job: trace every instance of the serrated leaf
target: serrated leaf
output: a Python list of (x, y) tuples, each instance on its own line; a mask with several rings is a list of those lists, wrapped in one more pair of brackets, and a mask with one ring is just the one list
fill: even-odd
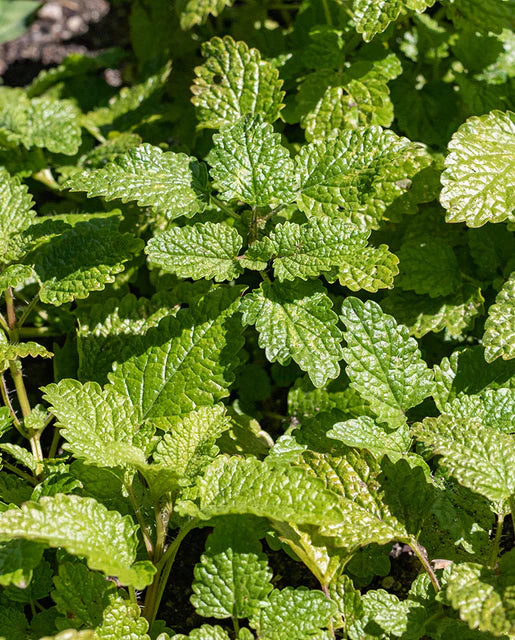
[(453, 0), (459, 12), (457, 18), (459, 22), (464, 18), (470, 24), (481, 31), (487, 32), (491, 31), (498, 33), (504, 29), (508, 30), (513, 28), (513, 0)]
[(336, 614), (337, 609), (335, 604), (320, 591), (309, 590), (304, 587), (295, 589), (288, 587), (282, 590), (275, 589), (269, 596), (267, 606), (263, 606), (258, 614), (252, 616), (249, 622), (251, 627), (256, 630), (260, 639), (267, 640), (308, 640), (313, 637), (317, 637), (321, 630), (326, 629), (330, 623), (332, 616)]
[(413, 432), (416, 438), (432, 448), (434, 453), (442, 456), (439, 460), (457, 480), (461, 484), (493, 501), (509, 500), (515, 492), (515, 441), (513, 436), (500, 432), (495, 429), (483, 426), (476, 420), (469, 418), (456, 418), (445, 415), (438, 418), (428, 418), (414, 426)]
[(206, 222), (191, 226), (181, 227), (170, 227), (162, 233), (156, 236), (149, 241), (145, 250), (152, 264), (159, 267), (165, 272), (174, 273), (180, 277), (198, 279), (202, 278), (213, 279), (217, 282), (236, 279), (244, 270), (236, 259), (243, 244), (243, 239), (235, 229), (225, 224)]
[(169, 430), (156, 445), (153, 455), (154, 463), (172, 469), (181, 476), (186, 475), (190, 470), (194, 471), (196, 464), (200, 463), (201, 458), (207, 454), (209, 445), (213, 445), (219, 436), (230, 427), (230, 418), (225, 416), (225, 409), (223, 405), (219, 405), (202, 407), (181, 417), (157, 422), (160, 428)]
[(211, 168), (210, 172), (221, 198), (226, 201), (242, 201), (253, 206), (275, 205), (290, 200), (294, 197), (294, 189), (296, 185), (293, 162), (287, 149), (281, 145), (279, 134), (274, 133), (272, 125), (263, 120), (262, 114), (254, 116), (246, 116), (234, 123), (221, 128), (219, 133), (213, 136), (214, 145), (207, 158)]
[(37, 357), (50, 358), (54, 355), (44, 347), (32, 341), (20, 343), (9, 343), (7, 339), (3, 333), (0, 333), (0, 373), (3, 372), (9, 368), (10, 363), (20, 358), (31, 357)]
[(180, 24), (182, 29), (189, 29), (196, 25), (203, 24), (207, 20), (210, 15), (218, 16), (225, 7), (233, 5), (233, 0), (187, 0), (183, 9), (182, 7), (180, 18)]
[(326, 215), (346, 219), (363, 228), (377, 228), (382, 217), (390, 204), (405, 193), (415, 175), (433, 161), (423, 147), (380, 127), (373, 126), (368, 128), (342, 132), (337, 137), (303, 146), (296, 158), (296, 171), (300, 181), (300, 188), (297, 198), (298, 207), (309, 217)]
[(409, 448), (409, 437), (404, 427), (400, 427), (397, 431), (389, 432), (375, 423), (373, 419), (368, 416), (361, 416), (357, 418), (335, 423), (331, 429), (327, 432), (327, 437), (338, 440), (351, 447), (360, 448), (364, 448), (371, 452), (376, 458), (380, 459), (384, 454), (389, 453), (398, 456)]
[(353, 0), (352, 13), (355, 23), (357, 32), (361, 33), (366, 43), (372, 40), (375, 35), (384, 31), (391, 22), (397, 20), (402, 10), (407, 9), (413, 10), (420, 13), (433, 4), (435, 0)]
[(107, 201), (119, 198), (125, 203), (135, 201), (141, 207), (151, 206), (155, 211), (164, 213), (167, 219), (173, 219), (184, 215), (189, 217), (204, 210), (207, 188), (207, 173), (204, 166), (192, 158), (182, 153), (164, 152), (158, 147), (145, 143), (117, 157), (103, 168), (100, 169), (78, 172), (61, 185), (73, 191), (86, 191), (89, 197), (103, 196)]
[(488, 222), (499, 222), (513, 218), (513, 210), (515, 174), (515, 114), (511, 112), (493, 111), (485, 115), (469, 118), (452, 137), (448, 147), (450, 152), (445, 161), (446, 168), (441, 177), (443, 188), (441, 192), (440, 200), (447, 212), (447, 222), (464, 222), (470, 227), (479, 227)]
[(0, 295), (6, 291), (10, 287), (15, 288), (32, 276), (32, 268), (28, 266), (19, 264), (12, 264), (0, 273)]
[(443, 298), (431, 298), (427, 296), (421, 296), (411, 292), (404, 292), (396, 289), (380, 302), (384, 311), (392, 315), (401, 323), (408, 326), (411, 335), (418, 339), (430, 332), (437, 333), (445, 329), (452, 338), (459, 338), (481, 312), (483, 308), (484, 299), (480, 289), (470, 284), (466, 283), (452, 294)]
[(81, 129), (79, 123), (79, 112), (76, 106), (69, 100), (57, 100), (45, 97), (29, 99), (23, 90), (3, 87), (0, 90), (0, 146), (8, 149), (21, 145), (28, 149), (34, 147), (46, 148), (53, 153), (61, 153), (67, 155), (74, 155), (78, 151), (81, 141)]
[(239, 514), (251, 514), (277, 520), (304, 524), (337, 524), (341, 517), (338, 497), (325, 489), (322, 481), (298, 467), (284, 466), (264, 463), (252, 458), (244, 459), (235, 457), (229, 458), (219, 456), (208, 468), (199, 482), (200, 492), (200, 517), (207, 519), (216, 515)]
[(110, 596), (110, 605), (104, 610), (102, 624), (95, 629), (97, 640), (117, 640), (120, 638), (129, 638), (132, 640), (150, 640), (150, 636), (146, 634), (149, 625), (146, 619), (141, 616), (141, 611), (138, 604), (127, 601), (120, 595), (114, 594)]
[(66, 629), (53, 636), (44, 636), (39, 640), (97, 640), (97, 637), (94, 631), (90, 630), (85, 630), (79, 631), (71, 629)]
[(243, 343), (241, 336), (241, 324), (234, 316), (239, 304), (240, 287), (226, 288), (221, 287), (207, 294), (196, 304), (179, 312), (176, 317), (165, 317), (156, 329), (151, 329), (143, 336), (135, 336), (128, 354), (114, 366), (114, 372), (108, 375), (116, 391), (128, 398), (132, 405), (140, 410), (143, 419), (171, 415), (180, 415), (206, 405), (211, 405), (229, 394), (228, 388), (234, 379), (234, 369), (237, 364), (237, 355)]
[(405, 411), (423, 401), (433, 391), (432, 374), (421, 357), (416, 341), (410, 337), (407, 327), (397, 324), (394, 318), (383, 313), (378, 304), (370, 300), (365, 303), (355, 298), (349, 297), (344, 302), (342, 308), (342, 318), (347, 330), (344, 336), (348, 345), (344, 350), (344, 358), (347, 363), (346, 371), (351, 381), (351, 386), (359, 392), (362, 397), (368, 401), (381, 422), (386, 422), (392, 427), (399, 426), (405, 422)]
[(431, 298), (449, 295), (455, 291), (460, 283), (460, 278), (458, 262), (454, 252), (450, 245), (440, 238), (426, 238), (422, 240), (415, 239), (410, 240), (402, 245), (398, 253), (400, 260), (400, 272), (395, 285), (404, 290), (411, 290), (418, 294), (428, 294)]
[(22, 611), (13, 607), (4, 606), (0, 610), (0, 637), (3, 640), (26, 640), (27, 636), (28, 621)]
[(451, 401), (442, 406), (442, 413), (458, 418), (473, 418), (481, 422), (484, 426), (494, 428), (509, 433), (515, 431), (515, 389), (499, 388), (501, 389), (486, 389), (479, 394), (471, 395), (460, 393)]
[(369, 246), (349, 252), (338, 268), (325, 276), (329, 282), (334, 282), (337, 278), (341, 285), (346, 287), (353, 291), (363, 289), (370, 292), (375, 292), (382, 288), (393, 288), (394, 280), (399, 271), (398, 266), (399, 260), (397, 256), (389, 251), (387, 245), (382, 244), (377, 247)]
[(72, 554), (85, 557), (90, 568), (118, 578), (122, 584), (128, 584), (140, 589), (151, 583), (155, 572), (153, 565), (149, 561), (135, 562), (138, 543), (136, 536), (137, 528), (128, 516), (122, 517), (117, 511), (110, 511), (93, 499), (70, 495), (60, 494), (54, 497), (43, 497), (39, 503), (29, 502), (24, 504), (21, 510), (9, 510), (0, 515), (0, 536), (9, 539), (21, 538), (44, 543), (53, 548), (62, 547)]
[(0, 451), (4, 451), (13, 458), (19, 464), (25, 467), (35, 474), (38, 466), (38, 464), (33, 454), (24, 447), (22, 446), (10, 443), (2, 443), (0, 446)]
[[(36, 214), (32, 209), (33, 201), (26, 186), (21, 184), (19, 179), (10, 175), (6, 170), (0, 166), (0, 264), (7, 263), (17, 258), (18, 254), (12, 241), (28, 227)], [(4, 273), (0, 277), (3, 281)]]
[(215, 626), (205, 624), (200, 627), (190, 632), (188, 636), (181, 634), (172, 636), (171, 640), (187, 640), (188, 638), (191, 640), (230, 640), (230, 637), (227, 632), (221, 627), (217, 625)]
[(229, 35), (222, 38), (216, 37), (202, 44), (202, 55), (207, 59), (205, 63), (195, 69), (196, 76), (192, 90), (193, 96), (192, 101), (195, 106), (200, 127), (218, 128), (225, 124), (233, 123), (244, 115), (262, 113), (265, 121), (274, 122), (279, 116), (284, 94), (281, 90), (282, 83), (277, 70), (268, 62), (262, 60), (258, 50), (247, 46), (243, 41), (235, 42)]
[(245, 296), (241, 305), (243, 324), (247, 325), (254, 324), (259, 334), (259, 345), (266, 350), (267, 358), (272, 362), (277, 361), (282, 364), (288, 364), (292, 358), (303, 370), (307, 371), (314, 385), (321, 388), (329, 379), (338, 377), (340, 369), (338, 364), (342, 356), (341, 345), (341, 332), (337, 325), (337, 316), (331, 309), (332, 303), (320, 281), (306, 282), (296, 280), (292, 282), (262, 283), (259, 289)]
[(488, 317), (485, 323), (485, 332), (483, 338), (483, 343), (485, 350), (485, 360), (490, 363), (497, 358), (500, 357), (505, 360), (515, 358), (515, 270), (506, 281), (495, 299), (495, 303), (488, 310)]
[(42, 388), (45, 398), (50, 405), (50, 409), (57, 419), (57, 426), (66, 442), (63, 448), (73, 453), (74, 457), (86, 460), (90, 463), (105, 467), (122, 466), (128, 464), (144, 464), (146, 459), (145, 444), (147, 448), (152, 432), (141, 427), (138, 412), (129, 404), (126, 397), (119, 394), (109, 385), (102, 389), (96, 382), (88, 382), (83, 385), (75, 380), (67, 379)]
[(116, 275), (124, 270), (126, 262), (143, 247), (142, 241), (127, 233), (122, 234), (117, 230), (119, 219), (112, 215), (108, 217), (92, 217), (88, 221), (78, 222), (59, 236), (44, 244), (26, 256), (25, 260), (34, 265), (34, 270), (41, 284), (40, 301), (58, 306), (79, 298), (86, 298), (90, 292), (104, 289), (106, 284), (114, 282)]
[(116, 592), (116, 586), (111, 582), (107, 581), (101, 574), (90, 571), (85, 565), (79, 562), (65, 562), (59, 565), (58, 574), (54, 578), (55, 589), (51, 592), (51, 596), (55, 603), (58, 611), (67, 618), (67, 623), (75, 628), (87, 627), (94, 628), (101, 624), (104, 610), (109, 604), (109, 596)]
[(262, 552), (260, 543), (252, 537), (248, 538), (249, 531), (242, 529), (237, 520), (224, 527), (223, 520), (208, 539), (206, 549), (199, 562), (195, 565), (191, 601), (199, 615), (220, 619), (229, 618), (246, 618), (258, 612), (273, 587), (271, 583), (272, 572), (268, 565), (267, 556)]
[(504, 637), (515, 633), (515, 579), (513, 568), (515, 552), (512, 550), (501, 557), (497, 571), (475, 563), (463, 563), (454, 565), (447, 579), (445, 594), (447, 600), (459, 613), (461, 619), (468, 623), (470, 628)]

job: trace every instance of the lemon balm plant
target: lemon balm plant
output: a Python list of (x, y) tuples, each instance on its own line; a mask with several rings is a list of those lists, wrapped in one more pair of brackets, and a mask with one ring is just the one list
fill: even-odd
[[(111, 50), (93, 58), (76, 55), (39, 74), (27, 88), (0, 87), (0, 366), (3, 405), (0, 409), (0, 638), (252, 640), (509, 638), (515, 634), (515, 552), (512, 548), (515, 505), (515, 251), (513, 201), (515, 134), (512, 0), (387, 0), (305, 0), (301, 2), (162, 1), (130, 3), (131, 51)], [(185, 576), (174, 570), (193, 530), (203, 528), (208, 537)], [(397, 542), (411, 549), (419, 572), (396, 579), (389, 552)], [(188, 594), (199, 625), (165, 603), (176, 581)], [(311, 588), (273, 573), (272, 553), (312, 578)], [(102, 68), (122, 65), (128, 85), (117, 91), (104, 82)]]

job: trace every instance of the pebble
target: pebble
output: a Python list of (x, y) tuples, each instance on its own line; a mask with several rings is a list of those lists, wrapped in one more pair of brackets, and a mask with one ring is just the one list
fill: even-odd
[(38, 13), (38, 18), (45, 20), (49, 20), (54, 22), (58, 22), (62, 20), (63, 16), (63, 10), (60, 4), (53, 2), (46, 2), (40, 9)]

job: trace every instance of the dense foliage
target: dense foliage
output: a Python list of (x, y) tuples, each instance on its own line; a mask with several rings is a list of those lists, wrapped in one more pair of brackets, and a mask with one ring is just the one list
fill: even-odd
[[(129, 3), (132, 51), (114, 48), (95, 57), (70, 56), (60, 66), (45, 70), (25, 89), (0, 86), (0, 364), (3, 405), (0, 409), (0, 638), (262, 640), (482, 639), (515, 637), (515, 554), (512, 529), (515, 512), (515, 149), (513, 0), (179, 0), (135, 0)], [(205, 623), (194, 630), (164, 606), (177, 564), (194, 528), (206, 531), (205, 549), (192, 568), (191, 604)], [(411, 552), (419, 573), (395, 579), (392, 548)], [(273, 573), (271, 555), (300, 570), (301, 579)], [(123, 89), (112, 88), (102, 72), (122, 68)]]

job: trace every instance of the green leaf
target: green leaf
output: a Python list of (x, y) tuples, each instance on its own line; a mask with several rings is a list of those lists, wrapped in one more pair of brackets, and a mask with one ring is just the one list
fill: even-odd
[(398, 264), (399, 260), (397, 256), (389, 251), (387, 245), (382, 244), (377, 247), (367, 246), (353, 251), (349, 251), (338, 268), (325, 276), (329, 282), (334, 282), (337, 278), (341, 285), (346, 287), (353, 291), (363, 289), (370, 292), (375, 292), (382, 288), (392, 288), (394, 284), (394, 278), (399, 273)]
[(31, 341), (22, 343), (9, 343), (6, 337), (3, 333), (0, 333), (0, 374), (9, 368), (9, 364), (19, 358), (32, 357), (37, 357), (50, 358), (54, 355), (43, 346)]
[(502, 389), (485, 389), (480, 394), (472, 395), (460, 393), (450, 402), (446, 403), (442, 409), (442, 413), (458, 418), (474, 418), (479, 421), (485, 426), (509, 433), (515, 431), (515, 389), (500, 388)]
[(513, 571), (515, 552), (512, 550), (501, 557), (498, 569), (494, 570), (476, 563), (463, 563), (454, 565), (447, 579), (445, 594), (447, 600), (459, 613), (461, 619), (468, 623), (469, 627), (484, 632), (489, 632), (496, 636), (511, 635), (515, 633), (515, 576)]
[(164, 152), (158, 147), (145, 143), (117, 157), (102, 169), (79, 171), (61, 185), (73, 191), (86, 191), (89, 197), (103, 196), (107, 201), (119, 198), (125, 203), (135, 201), (141, 207), (150, 206), (156, 211), (164, 213), (167, 219), (173, 219), (184, 215), (188, 217), (205, 210), (205, 196), (208, 190), (207, 183), (207, 173), (205, 167), (194, 159), (182, 153)]
[(0, 637), (3, 640), (26, 640), (27, 635), (28, 622), (24, 614), (20, 610), (13, 607), (7, 607), (4, 605), (0, 610)]
[(86, 627), (95, 628), (101, 624), (104, 610), (109, 604), (109, 597), (116, 592), (116, 587), (112, 582), (106, 581), (105, 577), (98, 573), (91, 571), (83, 564), (79, 562), (65, 562), (59, 565), (58, 574), (54, 578), (55, 588), (50, 595), (56, 604), (57, 609), (66, 619), (67, 624), (76, 628)]
[(487, 32), (491, 31), (497, 33), (501, 32), (504, 29), (513, 29), (513, 0), (454, 0), (458, 14), (457, 19), (460, 23), (464, 18), (466, 22), (481, 31)]
[(66, 442), (62, 448), (72, 452), (75, 457), (87, 460), (90, 463), (106, 467), (122, 466), (128, 464), (144, 464), (146, 459), (145, 450), (151, 435), (147, 429), (141, 429), (138, 413), (127, 401), (126, 397), (119, 394), (109, 385), (102, 389), (96, 382), (88, 382), (83, 385), (76, 380), (66, 379), (54, 384), (43, 387), (44, 397), (50, 405), (50, 409), (57, 419), (57, 426)]
[(221, 627), (217, 625), (215, 626), (205, 624), (200, 627), (190, 632), (188, 636), (181, 634), (172, 636), (171, 640), (187, 640), (188, 638), (191, 640), (230, 640), (230, 637), (226, 631)]
[(72, 101), (64, 100), (57, 100), (46, 97), (29, 99), (23, 90), (3, 87), (0, 90), (0, 147), (11, 148), (22, 144), (27, 150), (34, 146), (45, 148), (54, 153), (61, 153), (67, 155), (73, 155), (77, 153), (81, 142), (81, 129), (79, 123), (79, 111)]
[(394, 318), (383, 313), (378, 304), (370, 300), (365, 303), (355, 298), (349, 297), (344, 302), (342, 308), (342, 318), (347, 330), (344, 336), (348, 344), (344, 351), (344, 358), (347, 363), (346, 373), (351, 380), (351, 384), (370, 405), (380, 421), (388, 423), (392, 427), (399, 426), (405, 422), (405, 411), (423, 401), (431, 392), (433, 387), (432, 374), (422, 359), (416, 341), (410, 337), (407, 327), (397, 324)]
[(338, 497), (325, 489), (322, 481), (308, 473), (303, 468), (265, 463), (252, 458), (244, 459), (235, 457), (229, 458), (220, 455), (207, 469), (203, 477), (199, 480), (200, 498), (200, 517), (208, 519), (216, 515), (241, 514), (251, 514), (276, 520), (292, 522), (300, 524), (337, 524), (342, 516)]
[(220, 619), (229, 618), (246, 618), (258, 613), (273, 587), (271, 583), (272, 572), (268, 565), (267, 556), (262, 552), (260, 543), (254, 538), (252, 530), (240, 525), (239, 519), (224, 526), (224, 521), (215, 527), (214, 533), (210, 535), (206, 544), (206, 550), (194, 569), (193, 594), (190, 600), (199, 615)]
[(11, 427), (12, 421), (12, 417), (8, 407), (4, 406), (0, 408), (0, 437), (4, 435)]
[(180, 277), (198, 279), (202, 278), (213, 279), (217, 282), (236, 279), (244, 270), (236, 259), (243, 244), (243, 239), (235, 229), (225, 224), (206, 222), (191, 226), (181, 227), (171, 227), (148, 242), (146, 252), (152, 264), (159, 267), (167, 273), (174, 273)]
[(77, 223), (70, 229), (35, 250), (26, 256), (25, 260), (33, 264), (37, 276), (41, 284), (40, 301), (58, 306), (76, 299), (86, 298), (91, 291), (103, 290), (106, 284), (114, 282), (115, 275), (123, 271), (125, 263), (142, 249), (142, 241), (127, 233), (122, 234), (117, 229), (120, 219), (116, 216), (111, 215), (108, 217), (102, 216)]
[(38, 566), (41, 561), (43, 555), (44, 547), (37, 543), (31, 541), (20, 539), (0, 543), (0, 585), (4, 587), (11, 585), (23, 589), (27, 587), (31, 581), (34, 569)]
[(207, 158), (211, 168), (210, 172), (221, 198), (226, 201), (242, 201), (253, 206), (275, 205), (291, 200), (294, 196), (295, 181), (293, 161), (287, 149), (281, 145), (279, 134), (274, 133), (272, 125), (263, 120), (262, 114), (254, 116), (247, 115), (233, 124), (222, 127), (219, 133), (213, 136), (214, 145)]
[(326, 215), (346, 219), (363, 228), (378, 228), (379, 223), (388, 206), (405, 193), (411, 184), (411, 179), (420, 171), (431, 163), (432, 159), (422, 147), (387, 130), (383, 131), (380, 127), (374, 126), (365, 129), (346, 131), (331, 139), (319, 141), (303, 146), (296, 158), (296, 169), (300, 182), (300, 190), (296, 200), (299, 208), (309, 217)]
[(136, 536), (136, 528), (128, 516), (122, 517), (118, 512), (110, 511), (93, 499), (70, 495), (60, 494), (54, 497), (43, 497), (39, 503), (29, 502), (24, 504), (21, 510), (15, 509), (4, 512), (0, 517), (0, 536), (9, 539), (21, 538), (44, 543), (53, 548), (62, 547), (72, 554), (85, 557), (90, 568), (118, 578), (121, 583), (131, 585), (140, 589), (151, 583), (155, 569), (149, 561), (135, 562), (138, 543)]
[(114, 365), (114, 372), (108, 375), (116, 391), (127, 397), (130, 403), (140, 410), (143, 419), (171, 415), (180, 415), (206, 405), (211, 405), (229, 394), (229, 388), (234, 379), (234, 370), (238, 363), (237, 354), (242, 346), (241, 325), (234, 315), (238, 308), (241, 288), (220, 288), (209, 293), (196, 304), (178, 312), (177, 316), (164, 318), (156, 329), (151, 329), (143, 336), (135, 336), (127, 354)]
[[(0, 167), (0, 264), (10, 262), (19, 256), (12, 242), (28, 227), (36, 214), (32, 209), (33, 201), (26, 186), (21, 184), (18, 178), (10, 176), (6, 170)], [(4, 273), (0, 277), (4, 279)]]
[(0, 0), (0, 13), (2, 17), (2, 24), (0, 28), (0, 43), (6, 42), (18, 38), (28, 29), (27, 20), (40, 6), (40, 2), (32, 0)]
[(78, 631), (70, 629), (66, 629), (53, 636), (44, 636), (39, 640), (97, 640), (98, 636), (96, 636), (95, 632), (91, 630), (86, 630)]
[(458, 262), (452, 248), (444, 240), (437, 238), (426, 238), (422, 240), (410, 240), (402, 245), (399, 252), (400, 264), (400, 272), (395, 285), (404, 290), (411, 290), (418, 294), (428, 294), (431, 298), (448, 295), (454, 292), (460, 284), (460, 278)]
[(483, 309), (484, 300), (480, 289), (470, 284), (466, 283), (450, 295), (443, 298), (431, 298), (427, 296), (421, 296), (411, 292), (406, 292), (396, 289), (380, 302), (384, 311), (392, 315), (401, 323), (408, 327), (411, 335), (418, 339), (430, 332), (438, 333), (444, 329), (453, 338), (460, 338)]
[(194, 470), (221, 434), (230, 427), (230, 419), (225, 416), (225, 406), (219, 405), (202, 407), (179, 418), (158, 421), (158, 426), (162, 429), (170, 429), (157, 444), (153, 455), (154, 463), (172, 469), (181, 476), (187, 475), (189, 471)]
[(413, 432), (416, 438), (432, 448), (434, 454), (442, 456), (439, 461), (459, 483), (493, 501), (509, 500), (515, 492), (515, 440), (513, 436), (502, 433), (495, 429), (483, 426), (479, 421), (469, 418), (456, 418), (445, 415), (438, 418), (428, 418), (414, 426)]
[(0, 451), (4, 451), (14, 459), (19, 464), (25, 467), (35, 474), (38, 466), (37, 462), (33, 454), (24, 447), (22, 446), (10, 443), (2, 443), (0, 446)]
[(181, 10), (180, 23), (182, 29), (189, 29), (196, 25), (205, 23), (210, 15), (217, 17), (226, 6), (231, 6), (234, 0), (186, 0), (186, 3), (183, 9)]
[[(349, 636), (352, 640), (363, 637), (378, 637), (382, 638), (391, 637), (405, 637), (408, 625), (408, 620), (409, 602), (406, 600), (401, 602), (397, 596), (381, 589), (367, 591), (362, 597), (362, 601), (364, 609), (364, 614), (362, 618), (354, 623), (349, 630)], [(380, 631), (375, 631), (375, 624), (379, 627)], [(369, 629), (372, 631), (370, 635), (366, 635)]]
[(25, 265), (17, 264), (12, 264), (0, 273), (0, 294), (4, 293), (10, 286), (14, 289), (32, 276), (32, 268)]
[(265, 121), (274, 122), (279, 116), (284, 94), (281, 90), (282, 83), (277, 70), (268, 62), (262, 60), (258, 50), (247, 46), (243, 41), (235, 42), (229, 35), (222, 38), (216, 37), (202, 44), (202, 55), (207, 59), (205, 63), (195, 69), (196, 76), (192, 90), (193, 96), (192, 101), (195, 106), (200, 127), (218, 128), (225, 124), (233, 123), (245, 114), (255, 115), (261, 112)]
[(141, 611), (138, 604), (124, 600), (121, 595), (114, 594), (110, 596), (110, 604), (104, 611), (102, 624), (95, 630), (98, 640), (114, 640), (120, 638), (129, 638), (132, 640), (150, 640), (150, 636), (146, 633), (148, 630), (148, 623), (146, 619), (141, 616)]
[(269, 596), (267, 606), (263, 606), (259, 612), (250, 619), (250, 626), (257, 631), (259, 638), (263, 640), (307, 640), (319, 636), (320, 631), (327, 628), (332, 618), (336, 613), (336, 605), (320, 591), (312, 590), (302, 587), (295, 589), (288, 587), (282, 590), (275, 589)]
[(331, 429), (327, 432), (327, 437), (334, 439), (339, 440), (348, 446), (358, 448), (364, 448), (371, 452), (375, 457), (379, 459), (386, 454), (392, 454), (397, 457), (408, 449), (410, 444), (408, 435), (405, 428), (401, 427), (394, 432), (390, 432), (379, 426), (368, 416), (360, 416), (360, 417), (342, 422), (335, 423)]
[(479, 227), (488, 222), (499, 222), (513, 218), (513, 211), (515, 171), (515, 114), (511, 112), (494, 111), (482, 116), (469, 118), (452, 137), (448, 147), (450, 152), (445, 161), (446, 168), (441, 177), (443, 187), (440, 198), (441, 203), (447, 211), (447, 222), (464, 222), (470, 227)]
[(489, 363), (499, 357), (505, 360), (515, 358), (515, 270), (505, 283), (495, 299), (495, 303), (488, 310), (488, 317), (485, 323), (485, 332), (483, 338), (483, 343), (485, 350), (485, 360)]
[(391, 22), (397, 20), (402, 10), (407, 9), (422, 13), (425, 9), (433, 4), (435, 0), (353, 0), (352, 12), (356, 27), (357, 32), (361, 33), (366, 43), (372, 40), (375, 35), (384, 31)]
[(266, 350), (267, 358), (272, 362), (277, 361), (281, 364), (288, 364), (291, 358), (308, 374), (314, 385), (320, 387), (326, 384), (327, 380), (338, 376), (340, 369), (338, 364), (342, 356), (341, 345), (341, 332), (337, 325), (337, 316), (331, 309), (332, 303), (320, 281), (306, 282), (298, 281), (288, 282), (261, 283), (260, 288), (245, 296), (241, 306), (244, 325), (254, 324), (259, 334), (259, 345)]

